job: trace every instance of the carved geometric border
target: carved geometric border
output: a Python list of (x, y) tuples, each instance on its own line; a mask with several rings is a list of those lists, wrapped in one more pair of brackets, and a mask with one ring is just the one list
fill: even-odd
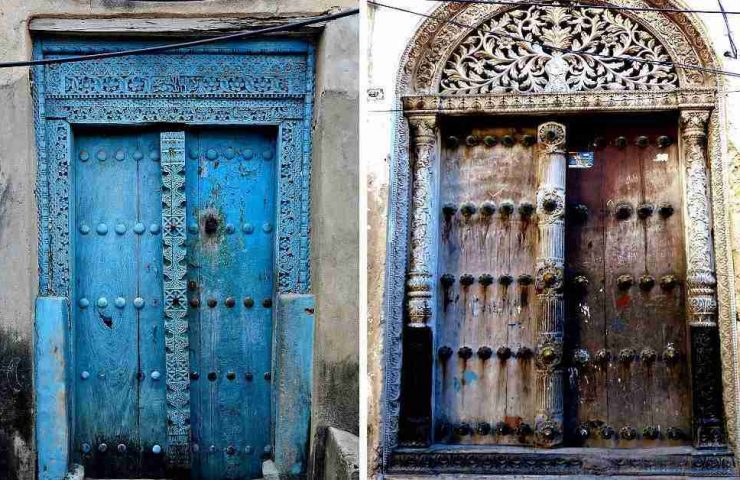
[[(453, 101), (434, 94), (443, 65), (452, 50), (470, 29), (453, 26), (456, 21), (466, 25), (475, 25), (494, 15), (504, 7), (488, 4), (467, 4), (450, 2), (433, 10), (416, 31), (402, 55), (396, 81), (394, 109), (397, 113), (393, 122), (388, 216), (389, 234), (386, 257), (382, 319), (383, 351), (381, 369), (382, 385), (379, 416), (380, 428), (376, 455), (370, 464), (378, 473), (387, 472), (396, 448), (400, 408), (403, 304), (408, 244), (408, 218), (410, 186), (408, 125), (403, 110), (419, 113), (470, 114), (474, 109), (454, 107), (445, 112), (445, 102)], [(725, 193), (728, 189), (727, 170), (724, 165), (720, 120), (716, 109), (709, 123), (709, 151), (711, 172), (713, 220), (717, 275), (724, 405), (730, 444), (737, 448), (735, 441), (740, 430), (740, 413), (734, 405), (738, 397), (736, 349), (738, 334), (734, 318), (734, 280), (729, 260), (729, 232)], [(540, 95), (544, 104), (538, 107), (532, 95), (485, 96), (494, 103), (494, 98), (506, 106), (505, 113), (541, 113), (545, 111), (612, 111), (622, 109), (636, 111), (652, 109), (661, 104), (664, 98), (631, 92), (618, 94), (591, 91), (586, 95)], [(648, 12), (661, 18), (647, 27), (668, 49), (672, 58), (678, 58), (681, 63), (712, 69), (719, 65), (700, 19), (688, 14), (664, 14)], [(698, 108), (717, 107), (722, 113), (723, 105), (716, 105), (716, 90), (722, 87), (722, 79), (713, 75), (692, 73), (690, 80), (681, 76), (682, 89), (667, 100), (676, 104), (671, 110), (678, 110), (681, 106)], [(677, 8), (682, 6), (670, 0), (614, 0), (609, 4)], [(606, 95), (617, 100), (619, 107), (592, 100)], [(474, 98), (461, 96), (454, 101), (473, 102)], [(646, 26), (645, 16), (639, 15), (639, 23)], [(482, 107), (480, 113), (496, 113), (495, 107), (486, 112)], [(571, 105), (561, 103), (563, 98), (571, 100)], [(434, 102), (438, 102), (435, 107), (425, 108)], [(420, 109), (412, 105), (421, 101)], [(471, 17), (461, 17), (467, 11)]]

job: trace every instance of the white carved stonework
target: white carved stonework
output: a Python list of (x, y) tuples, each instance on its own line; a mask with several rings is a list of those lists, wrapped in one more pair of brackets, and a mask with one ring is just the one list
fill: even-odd
[(716, 294), (716, 277), (714, 267), (708, 189), (708, 180), (706, 147), (709, 112), (703, 110), (689, 111), (681, 112), (682, 137), (685, 150), (687, 223), (687, 276), (689, 321), (692, 326), (716, 326), (717, 305)]
[(565, 151), (566, 131), (563, 125), (553, 122), (548, 122), (538, 126), (538, 140), (540, 149), (537, 200), (537, 212), (539, 236), (535, 284), (538, 300), (536, 374), (536, 389), (537, 409), (535, 421), (535, 444), (542, 447), (554, 447), (563, 442), (563, 375), (562, 368), (564, 305), (563, 291), (565, 215), (565, 180), (566, 166)]
[[(635, 21), (619, 13), (604, 9), (531, 6), (527, 8), (521, 7), (497, 15), (483, 23), (460, 43), (448, 60), (443, 70), (440, 86), (440, 93), (464, 95), (510, 92), (527, 93), (563, 93), (592, 90), (640, 91), (645, 90), (673, 90), (679, 88), (679, 79), (666, 49), (653, 35)], [(608, 57), (627, 57), (659, 63), (648, 63)]]
[(406, 284), (407, 316), (409, 324), (413, 326), (424, 326), (431, 319), (432, 311), (433, 268), (431, 261), (434, 242), (432, 204), (433, 180), (432, 169), (436, 152), (437, 129), (436, 116), (413, 116), (408, 119), (411, 132), (411, 141), (415, 153), (412, 162), (412, 171), (411, 232), (411, 253)]

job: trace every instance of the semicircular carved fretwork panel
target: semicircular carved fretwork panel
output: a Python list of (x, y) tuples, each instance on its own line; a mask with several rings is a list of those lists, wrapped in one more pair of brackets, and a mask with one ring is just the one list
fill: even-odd
[[(679, 79), (666, 48), (648, 31), (635, 21), (619, 13), (602, 9), (593, 9), (535, 6), (510, 10), (485, 21), (460, 43), (446, 62), (440, 83), (440, 92), (446, 94), (481, 94), (510, 92), (527, 93), (550, 92), (571, 92), (593, 90), (671, 90), (679, 87)], [(612, 57), (630, 57), (668, 64), (636, 62)]]

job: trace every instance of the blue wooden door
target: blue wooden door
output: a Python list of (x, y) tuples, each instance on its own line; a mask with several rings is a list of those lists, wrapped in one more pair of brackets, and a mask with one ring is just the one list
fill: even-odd
[(74, 446), (76, 461), (83, 463), (89, 476), (102, 478), (140, 475), (163, 476), (165, 464), (162, 451), (166, 442), (165, 399), (165, 359), (162, 315), (161, 171), (159, 161), (159, 134), (155, 132), (107, 131), (77, 132), (72, 166), (75, 183), (73, 204), (74, 214), (74, 293), (73, 316), (76, 372)]
[(227, 129), (211, 130), (190, 131), (186, 137), (186, 171), (189, 321), (191, 352), (191, 409), (193, 468), (195, 476), (202, 479), (244, 479), (261, 477), (261, 460), (271, 453), (270, 414), (274, 227), (275, 209), (275, 131), (267, 129)]
[[(168, 434), (165, 336), (163, 302), (162, 171), (160, 161), (160, 134), (156, 131), (105, 130), (76, 131), (74, 146), (74, 267), (75, 403), (74, 444), (75, 460), (85, 465), (88, 477), (165, 477), (168, 473)], [(275, 129), (218, 129), (193, 130), (186, 133), (185, 185), (187, 238), (187, 285), (190, 356), (190, 410), (192, 479), (247, 479), (261, 477), (261, 461), (271, 455), (271, 364), (274, 232), (276, 180)]]

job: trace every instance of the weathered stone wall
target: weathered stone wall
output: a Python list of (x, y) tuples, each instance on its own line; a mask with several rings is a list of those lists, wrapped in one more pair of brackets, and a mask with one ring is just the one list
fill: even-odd
[[(316, 366), (315, 414), (321, 423), (357, 431), (357, 350), (352, 342), (339, 339), (357, 339), (357, 284), (357, 157), (356, 138), (357, 108), (356, 51), (350, 35), (357, 35), (358, 17), (352, 17), (327, 27), (325, 34), (331, 41), (321, 40), (318, 50), (318, 81), (314, 127), (315, 165), (312, 180), (314, 219), (331, 216), (326, 222), (314, 221), (315, 236), (313, 241), (314, 291), (317, 295)], [(33, 446), (32, 377), (33, 307), (37, 289), (37, 223), (34, 189), (36, 167), (32, 100), (28, 68), (0, 69), (0, 167), (0, 478), (29, 480), (35, 478), (35, 460)], [(221, 29), (253, 19), (270, 22), (322, 14), (335, 7), (346, 8), (357, 4), (351, 0), (229, 0), (152, 2), (119, 0), (5, 0), (0, 8), (0, 61), (30, 59), (32, 47), (29, 25), (32, 19), (48, 17), (74, 19), (154, 17), (166, 24), (169, 19), (217, 18)], [(330, 411), (326, 403), (341, 398), (342, 407)], [(342, 34), (350, 37), (337, 40)]]
[[(425, 19), (420, 16), (380, 7), (369, 6), (364, 28), (366, 28), (367, 88), (361, 100), (365, 105), (367, 116), (362, 121), (361, 152), (367, 175), (367, 220), (368, 268), (367, 272), (368, 324), (368, 426), (368, 471), (370, 475), (377, 474), (382, 418), (381, 403), (384, 355), (382, 346), (385, 333), (384, 292), (388, 231), (394, 227), (388, 224), (388, 200), (391, 187), (390, 164), (393, 147), (393, 126), (398, 116), (395, 93), (397, 76), (402, 55), (416, 30)], [(720, 99), (725, 107), (722, 129), (727, 143), (726, 164), (734, 170), (732, 193), (733, 254), (736, 272), (740, 270), (740, 186), (740, 118), (740, 79), (725, 77), (726, 94)], [(740, 72), (740, 61), (723, 56), (729, 49), (723, 17), (713, 14), (701, 14), (700, 18), (724, 70)], [(392, 1), (393, 6), (428, 14), (438, 7), (439, 3), (427, 4), (413, 0)], [(715, 0), (688, 0), (675, 3), (691, 9), (717, 10), (718, 6)], [(740, 43), (740, 16), (729, 16), (736, 43)], [(727, 10), (737, 10), (737, 5), (724, 1)], [(378, 90), (382, 90), (382, 100), (378, 99)]]

